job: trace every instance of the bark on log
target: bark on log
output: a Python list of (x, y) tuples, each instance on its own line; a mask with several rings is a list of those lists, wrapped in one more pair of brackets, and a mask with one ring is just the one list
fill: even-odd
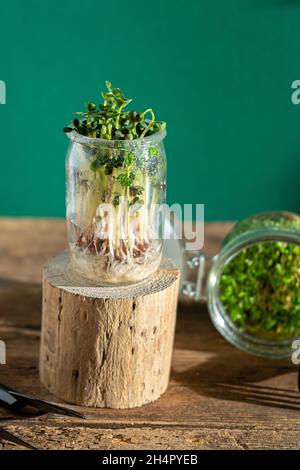
[(40, 360), (40, 380), (50, 392), (68, 402), (88, 406), (116, 408), (127, 408), (136, 407), (155, 400), (165, 391), (168, 385), (175, 327), (178, 290), (179, 272), (170, 261), (164, 261), (156, 275), (150, 279), (130, 286), (120, 287), (96, 287), (91, 282), (87, 283), (68, 270), (68, 252), (63, 252), (48, 261), (44, 268), (42, 328)]

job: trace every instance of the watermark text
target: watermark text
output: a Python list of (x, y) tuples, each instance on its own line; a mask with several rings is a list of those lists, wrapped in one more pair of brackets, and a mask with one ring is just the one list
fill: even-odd
[(6, 346), (4, 341), (0, 340), (0, 366), (2, 363), (2, 365), (6, 364)]
[(6, 103), (6, 83), (2, 80), (0, 80), (0, 105), (5, 105)]

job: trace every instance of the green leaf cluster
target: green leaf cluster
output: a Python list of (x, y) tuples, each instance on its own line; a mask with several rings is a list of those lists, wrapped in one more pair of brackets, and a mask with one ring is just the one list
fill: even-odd
[(224, 268), (220, 280), (220, 300), (231, 319), (242, 331), (263, 339), (278, 340), (296, 335), (300, 330), (300, 246), (291, 243), (270, 241), (256, 244), (243, 250), (230, 261)]
[(131, 140), (152, 135), (162, 129), (166, 127), (166, 123), (161, 121), (156, 121), (153, 110), (150, 107), (143, 112), (129, 111), (124, 110), (133, 100), (126, 98), (120, 88), (112, 87), (111, 83), (107, 81), (106, 84), (107, 91), (100, 92), (104, 101), (97, 106), (94, 102), (86, 102), (86, 111), (74, 113), (83, 119), (73, 119), (73, 125), (64, 128), (65, 133), (74, 130), (85, 136), (109, 140)]

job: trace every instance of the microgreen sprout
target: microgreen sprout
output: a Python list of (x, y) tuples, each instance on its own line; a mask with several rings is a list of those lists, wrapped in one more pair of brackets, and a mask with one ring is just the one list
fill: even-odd
[(269, 241), (256, 244), (243, 250), (238, 254), (225, 266), (220, 279), (220, 299), (231, 319), (242, 331), (263, 339), (277, 340), (296, 335), (300, 330), (300, 246), (291, 243), (275, 241)]
[[(72, 126), (63, 128), (65, 132), (70, 132), (74, 130), (83, 135), (94, 138), (99, 138), (107, 140), (132, 140), (149, 136), (165, 128), (166, 126), (165, 122), (155, 120), (155, 116), (153, 111), (150, 107), (143, 112), (127, 111), (125, 109), (132, 101), (132, 99), (127, 99), (119, 88), (112, 87), (110, 82), (106, 80), (106, 85), (107, 91), (101, 93), (102, 97), (104, 101), (97, 107), (95, 103), (91, 102), (86, 103), (86, 112), (79, 112), (75, 113), (83, 119), (79, 120), (78, 118), (72, 120)], [(151, 119), (146, 119), (148, 115)]]

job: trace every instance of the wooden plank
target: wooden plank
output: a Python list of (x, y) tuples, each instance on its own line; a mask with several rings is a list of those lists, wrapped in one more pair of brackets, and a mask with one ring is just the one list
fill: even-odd
[[(299, 449), (300, 433), (300, 396), (297, 390), (297, 369), (287, 361), (273, 361), (251, 356), (239, 351), (227, 343), (212, 327), (205, 305), (192, 304), (179, 305), (171, 379), (167, 392), (157, 401), (142, 407), (129, 410), (118, 410), (71, 407), (87, 414), (87, 420), (83, 421), (76, 419), (50, 415), (32, 418), (19, 418), (0, 409), (1, 425), (38, 445), (42, 449), (258, 449), (264, 448)], [(66, 246), (64, 221), (53, 220), (1, 219), (0, 224), (0, 337), (7, 345), (7, 366), (0, 365), (0, 382), (63, 405), (63, 403), (47, 393), (38, 380), (38, 362), (41, 301), (41, 267), (46, 259)], [(205, 249), (210, 253), (217, 251), (220, 242), (230, 225), (214, 223), (207, 226)], [(15, 444), (0, 443), (1, 449), (16, 449)]]

